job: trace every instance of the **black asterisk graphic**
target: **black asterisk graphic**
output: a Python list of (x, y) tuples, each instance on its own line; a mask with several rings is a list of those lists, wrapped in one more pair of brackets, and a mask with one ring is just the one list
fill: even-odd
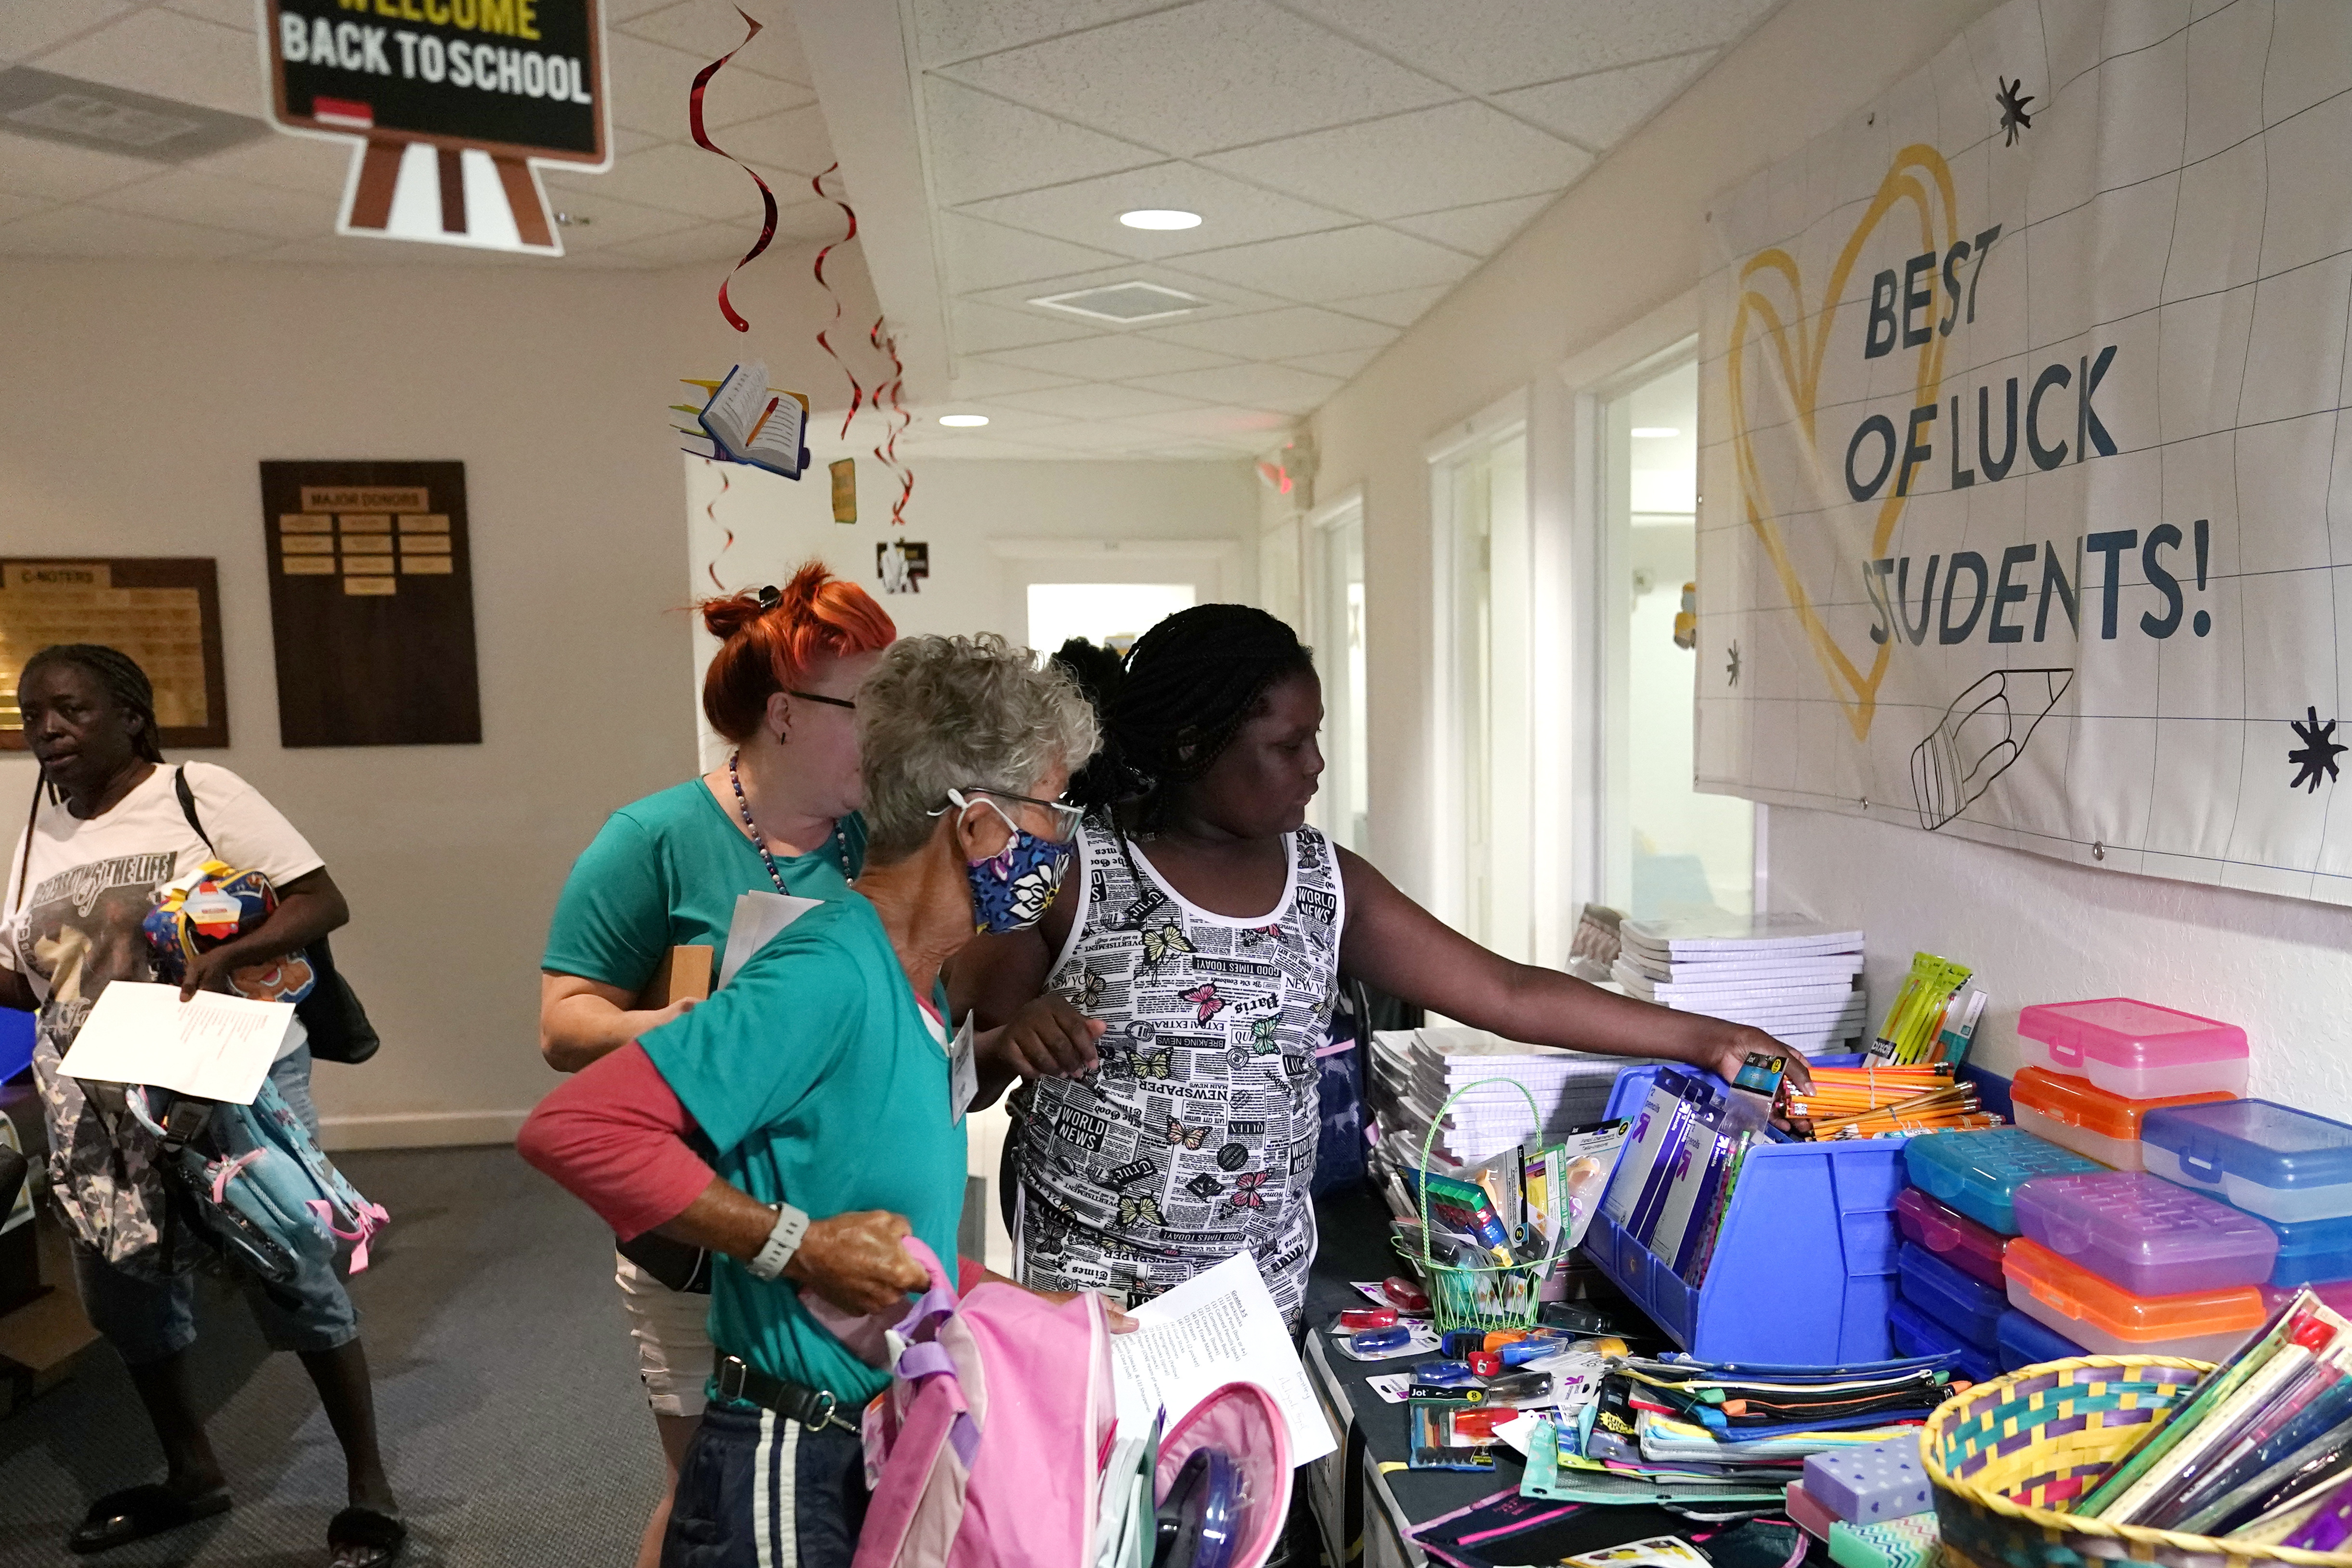
[(2001, 85), (1995, 100), (2003, 111), (2000, 128), (2006, 132), (2005, 145), (2014, 145), (2021, 129), (2031, 129), (2032, 117), (2025, 112), (2025, 105), (2034, 100), (2034, 95), (2021, 94), (2022, 80), (2011, 81), (1997, 77)]
[(2323, 725), (2316, 716), (2315, 707), (2307, 707), (2308, 722), (2290, 721), (2291, 727), (2305, 745), (2289, 752), (2287, 760), (2299, 769), (2289, 788), (2305, 787), (2307, 793), (2315, 793), (2324, 774), (2326, 781), (2333, 783), (2338, 776), (2339, 767), (2336, 758), (2348, 748), (2332, 740), (2338, 721), (2328, 721)]
[(1741, 656), (1738, 643), (1735, 640), (1729, 645), (1727, 669), (1729, 686), (1738, 687), (1741, 669)]

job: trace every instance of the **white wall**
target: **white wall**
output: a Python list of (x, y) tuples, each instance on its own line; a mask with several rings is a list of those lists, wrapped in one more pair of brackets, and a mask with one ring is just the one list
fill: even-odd
[[(679, 458), (667, 426), (679, 375), (720, 374), (742, 344), (717, 316), (708, 274), (564, 270), (560, 263), (342, 268), (70, 263), (0, 264), (0, 554), (212, 555), (219, 562), (231, 746), (195, 754), (238, 771), (278, 804), (319, 847), (355, 911), (336, 952), (386, 1040), (365, 1068), (321, 1067), (315, 1084), (332, 1142), (499, 1141), (554, 1080), (536, 1052), (537, 963), (553, 900), (572, 859), (612, 807), (683, 775), (694, 766), (692, 709), (680, 696), (691, 653), (679, 584)], [(289, 458), (457, 458), (467, 463), (484, 742), (477, 746), (286, 750), (278, 744), (257, 461)], [(797, 329), (814, 308), (803, 254), (785, 254), (735, 291), (755, 325), (752, 350), (826, 396), (839, 377)], [(0, 798), (12, 844), (37, 772), (23, 753), (0, 754)], [(855, 257), (835, 273), (856, 312), (872, 306)]]
[[(1313, 420), (1326, 493), (1365, 486), (1370, 639), (1373, 858), (1423, 896), (1435, 881), (1426, 808), (1432, 792), (1428, 494), (1422, 451), (1430, 438), (1516, 388), (1529, 387), (1533, 500), (1538, 531), (1557, 539), (1569, 513), (1570, 397), (1557, 367), (1695, 287), (1706, 262), (1706, 216), (1713, 196), (1804, 143), (1921, 63), (1996, 0), (1791, 0), (1343, 389)], [(2352, 1000), (2352, 910), (2091, 870), (1874, 824), (1776, 809), (1768, 847), (1772, 901), (1865, 923), (1871, 934), (1873, 995), (1882, 1006), (1915, 947), (1974, 962), (1996, 995), (1984, 1059), (2004, 1068), (2011, 1059), (2019, 1004), (2126, 993), (2242, 1024), (2255, 1040), (2257, 1089), (2342, 1113), (2352, 1110), (2352, 1068), (2336, 1040)]]

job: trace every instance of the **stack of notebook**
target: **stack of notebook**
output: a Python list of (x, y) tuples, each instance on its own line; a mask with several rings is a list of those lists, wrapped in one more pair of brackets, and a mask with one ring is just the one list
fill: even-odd
[(1864, 932), (1836, 928), (1793, 912), (1745, 916), (1718, 914), (1622, 922), (1621, 952), (1611, 973), (1629, 994), (1678, 1010), (1700, 1013), (1763, 1029), (1789, 1047), (1810, 1055), (1856, 1049), (1870, 1032), (1863, 978)]
[(1436, 1159), (1455, 1165), (1476, 1164), (1538, 1132), (1548, 1142), (1571, 1129), (1601, 1122), (1617, 1075), (1628, 1059), (1520, 1044), (1479, 1030), (1453, 1026), (1375, 1033), (1370, 1100), (1383, 1141), (1417, 1165), (1423, 1138), (1456, 1090), (1465, 1090), (1440, 1123), (1432, 1151)]

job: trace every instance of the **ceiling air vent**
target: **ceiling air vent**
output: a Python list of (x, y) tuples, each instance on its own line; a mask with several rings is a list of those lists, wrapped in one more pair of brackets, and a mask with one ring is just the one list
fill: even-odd
[(1177, 316), (1203, 308), (1209, 301), (1174, 289), (1141, 281), (1130, 281), (1032, 300), (1027, 302), (1090, 319), (1127, 324)]
[(172, 164), (207, 155), (272, 132), (261, 121), (19, 66), (0, 72), (0, 130)]

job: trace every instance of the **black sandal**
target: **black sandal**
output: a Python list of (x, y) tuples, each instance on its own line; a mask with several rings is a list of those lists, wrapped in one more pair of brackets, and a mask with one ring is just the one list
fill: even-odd
[[(400, 1556), (406, 1536), (405, 1525), (397, 1519), (365, 1507), (350, 1506), (334, 1516), (327, 1531), (332, 1563), (339, 1568), (389, 1568)], [(365, 1554), (345, 1555), (346, 1549), (357, 1549)]]
[(193, 1499), (184, 1499), (163, 1486), (150, 1483), (107, 1494), (91, 1504), (83, 1521), (68, 1538), (68, 1550), (79, 1554), (95, 1553), (156, 1535), (227, 1510), (232, 1505), (231, 1496), (224, 1486)]

